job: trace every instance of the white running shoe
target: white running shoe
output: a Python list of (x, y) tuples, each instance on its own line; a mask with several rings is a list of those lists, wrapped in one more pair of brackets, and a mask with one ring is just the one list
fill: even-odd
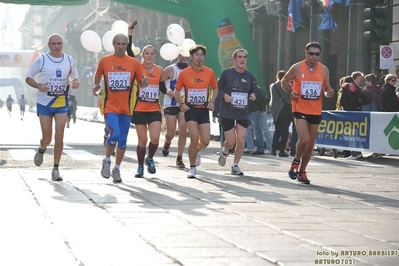
[(108, 179), (110, 176), (110, 170), (111, 162), (106, 162), (108, 161), (103, 160), (101, 172), (101, 176)]
[(243, 173), (238, 166), (237, 164), (236, 166), (232, 166), (231, 169), (231, 174), (234, 175), (244, 175)]
[(120, 174), (120, 170), (115, 168), (113, 168), (111, 175), (113, 179), (114, 184), (115, 183), (119, 183), (122, 182), (121, 176)]
[(44, 153), (40, 153), (39, 150), (40, 149), (38, 149), (34, 157), (34, 163), (36, 166), (40, 166), (43, 162)]
[(191, 167), (189, 171), (189, 173), (187, 177), (188, 178), (196, 178), (196, 167)]
[(228, 156), (228, 152), (226, 155), (223, 151), (223, 148), (220, 152), (220, 154), (218, 160), (218, 164), (223, 167), (224, 165), (225, 167), (227, 156)]
[(195, 165), (198, 166), (201, 164), (201, 152), (199, 151), (196, 157)]
[(60, 176), (59, 169), (53, 169), (52, 172), (52, 181), (63, 181), (62, 177)]

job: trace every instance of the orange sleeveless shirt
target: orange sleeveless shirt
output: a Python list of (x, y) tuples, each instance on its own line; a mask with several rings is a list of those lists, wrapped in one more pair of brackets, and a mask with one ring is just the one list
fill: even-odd
[(135, 106), (134, 111), (141, 112), (160, 112), (159, 97), (160, 96), (159, 85), (161, 74), (157, 65), (153, 64), (153, 72), (150, 72), (141, 65), (142, 72), (149, 80), (149, 85), (145, 88), (141, 88), (137, 87), (136, 96), (136, 101), (137, 101)]
[(312, 72), (307, 68), (305, 60), (300, 62), (300, 68), (299, 75), (293, 80), (293, 84), (292, 89), (298, 94), (298, 99), (292, 101), (292, 111), (302, 113), (308, 115), (321, 115), (322, 111), (322, 100), (324, 89), (324, 79), (322, 71), (322, 64), (318, 62), (316, 70)]

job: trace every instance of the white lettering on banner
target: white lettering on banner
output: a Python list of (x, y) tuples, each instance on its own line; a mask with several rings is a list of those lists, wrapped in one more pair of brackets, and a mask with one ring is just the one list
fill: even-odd
[(322, 86), (322, 82), (306, 81), (302, 81), (301, 84), (301, 98), (305, 100), (318, 100), (320, 96)]
[(316, 146), (321, 147), (370, 152), (392, 154), (399, 155), (399, 112), (367, 112), (363, 111), (355, 112), (348, 111), (344, 112), (340, 111), (323, 111), (322, 114), (323, 119), (319, 126), (316, 141)]

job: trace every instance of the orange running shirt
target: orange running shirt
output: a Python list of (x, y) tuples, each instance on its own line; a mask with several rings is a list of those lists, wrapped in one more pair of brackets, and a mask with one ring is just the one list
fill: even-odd
[(139, 62), (134, 58), (127, 56), (120, 58), (116, 57), (113, 55), (104, 56), (100, 61), (97, 68), (96, 75), (100, 77), (103, 76), (105, 83), (105, 88), (103, 89), (101, 107), (102, 113), (110, 113), (131, 115), (132, 109), (131, 101), (133, 84), (135, 79), (141, 81), (142, 77), (142, 71)]
[(209, 92), (209, 87), (212, 87), (212, 89), (217, 88), (217, 81), (214, 73), (212, 69), (203, 65), (201, 71), (195, 70), (191, 67), (186, 68), (180, 72), (175, 88), (179, 91), (184, 88), (186, 97), (185, 98), (185, 104), (198, 108), (206, 108), (211, 96)]
[(149, 72), (142, 64), (140, 64), (142, 71), (143, 75), (148, 77), (150, 83), (147, 87), (143, 88), (136, 86), (134, 87), (135, 93), (135, 104), (134, 111), (141, 112), (160, 112), (159, 97), (160, 96), (159, 85), (161, 74), (157, 65), (153, 64), (153, 71)]
[(316, 68), (314, 72), (310, 72), (307, 68), (305, 60), (300, 62), (300, 68), (299, 75), (293, 80), (293, 84), (292, 89), (298, 94), (298, 99), (292, 101), (292, 111), (302, 113), (308, 115), (321, 115), (322, 111), (322, 96), (324, 89), (324, 79), (322, 71), (322, 64), (318, 62)]

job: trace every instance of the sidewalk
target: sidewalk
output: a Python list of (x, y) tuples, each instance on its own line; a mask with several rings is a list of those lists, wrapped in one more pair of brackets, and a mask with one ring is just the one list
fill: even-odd
[(4, 185), (0, 187), (0, 208), (2, 212), (0, 231), (0, 265), (80, 266), (125, 265), (280, 265), (302, 266), (324, 264), (355, 265), (398, 265), (399, 227), (398, 180), (396, 176), (379, 177), (377, 184), (374, 176), (366, 174), (360, 179), (351, 173), (344, 179), (333, 175), (317, 177), (319, 185), (305, 186), (288, 179), (285, 173), (274, 172), (264, 173), (254, 171), (243, 177), (226, 176), (224, 171), (209, 172), (199, 168), (197, 180), (186, 179), (184, 172), (164, 167), (156, 169), (161, 174), (153, 178), (133, 179), (133, 171), (124, 171), (124, 183), (117, 185), (98, 176), (98, 169), (78, 170), (63, 170), (64, 182), (53, 182), (48, 180), (49, 170), (9, 170), (0, 168), (0, 176)]

